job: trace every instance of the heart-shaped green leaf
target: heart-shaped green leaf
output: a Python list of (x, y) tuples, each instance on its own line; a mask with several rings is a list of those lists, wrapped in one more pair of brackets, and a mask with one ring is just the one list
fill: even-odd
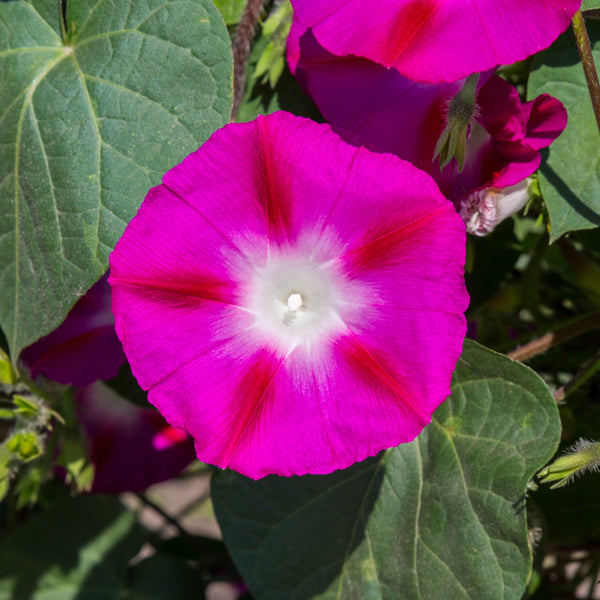
[[(594, 228), (600, 225), (600, 138), (583, 70), (572, 35), (569, 30), (555, 42), (551, 47), (534, 58), (534, 69), (528, 82), (528, 97), (533, 98), (543, 93), (547, 93), (559, 99), (567, 109), (569, 121), (566, 129), (552, 145), (540, 171), (540, 186), (550, 217), (550, 242), (554, 241), (569, 231)], [(600, 23), (590, 20), (586, 23), (593, 45), (593, 53), (596, 64), (600, 64)]]
[(228, 33), (212, 0), (68, 0), (62, 26), (57, 2), (46, 0), (0, 2), (0, 264), (0, 320), (14, 360), (22, 348), (58, 326), (74, 302), (107, 270), (109, 254), (149, 188), (160, 182), (161, 175), (204, 142), (213, 131), (227, 122), (231, 106), (232, 63)]
[(558, 443), (560, 425), (554, 399), (543, 381), (530, 369), (467, 341), (453, 378), (452, 393), (417, 440), (330, 475), (282, 478), (273, 476), (256, 482), (232, 472), (218, 472), (213, 481), (213, 501), (226, 544), (256, 599), (379, 599), (404, 600), (438, 598), (466, 600), (476, 598), (515, 600), (523, 594), (532, 562), (526, 536), (525, 493), (529, 479), (552, 455)]

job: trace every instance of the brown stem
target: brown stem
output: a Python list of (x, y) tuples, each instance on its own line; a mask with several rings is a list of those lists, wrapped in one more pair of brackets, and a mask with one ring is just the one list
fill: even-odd
[(580, 56), (597, 123), (600, 132), (600, 84), (595, 65), (590, 42), (586, 27), (584, 18), (581, 11), (577, 11), (574, 16), (572, 22), (572, 26), (575, 36), (577, 48)]
[(514, 360), (522, 361), (533, 357), (545, 352), (549, 349), (600, 326), (600, 311), (599, 311), (570, 324), (553, 332), (548, 333), (507, 353), (508, 357)]
[(236, 33), (233, 45), (234, 75), (233, 103), (230, 120), (235, 121), (239, 109), (245, 93), (246, 74), (251, 45), (259, 18), (266, 0), (248, 0), (241, 17)]

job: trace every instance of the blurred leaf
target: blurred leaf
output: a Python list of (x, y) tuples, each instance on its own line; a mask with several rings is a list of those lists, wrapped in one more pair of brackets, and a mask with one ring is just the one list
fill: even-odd
[(38, 465), (34, 464), (29, 466), (19, 473), (19, 477), (15, 486), (15, 492), (17, 500), (16, 505), (19, 510), (27, 506), (32, 506), (37, 503), (44, 475), (44, 471)]
[(16, 382), (17, 378), (15, 373), (10, 362), (8, 355), (0, 348), (0, 385), (5, 384), (13, 384)]
[(206, 584), (199, 573), (182, 560), (164, 555), (156, 555), (142, 561), (133, 567), (130, 578), (130, 595), (125, 596), (125, 600), (198, 600), (204, 597), (202, 591)]
[(37, 513), (0, 544), (0, 597), (15, 600), (85, 600), (116, 599), (122, 589), (128, 562), (138, 550), (143, 540), (143, 535), (132, 514), (126, 511), (116, 499), (99, 496), (81, 496), (58, 504), (47, 511)]
[(529, 479), (552, 456), (558, 441), (560, 427), (555, 401), (543, 382), (532, 370), (467, 340), (452, 381), (452, 396), (436, 411), (433, 421), (415, 441), (384, 452), (349, 469), (328, 475), (284, 478), (273, 476), (256, 482), (229, 471), (217, 473), (212, 484), (214, 506), (227, 546), (256, 599), (371, 598), (395, 599), (440, 598), (443, 590), (443, 599), (503, 598), (509, 600), (522, 597), (532, 563), (528, 545), (524, 495)]
[(600, 520), (598, 516), (600, 512), (600, 475), (596, 473), (591, 473), (574, 481), (571, 485), (551, 490), (548, 486), (540, 486), (533, 496), (535, 502), (547, 519), (549, 526), (549, 536), (553, 545), (582, 547), (588, 545), (598, 545), (600, 541)]
[(222, 15), (225, 22), (228, 26), (235, 25), (239, 22), (247, 0), (214, 0), (217, 7)]
[(222, 19), (211, 0), (149, 0), (145, 2), (100, 0), (68, 0), (66, 17), (67, 41), (62, 43), (57, 4), (46, 0), (18, 0), (0, 3), (0, 68), (3, 76), (0, 91), (0, 258), (3, 268), (0, 280), (0, 322), (8, 340), (13, 362), (22, 348), (57, 327), (75, 302), (107, 269), (109, 254), (149, 188), (159, 183), (162, 174), (203, 143), (213, 131), (227, 122), (231, 106), (231, 54), (228, 34)]
[(286, 44), (293, 18), (293, 10), (289, 0), (284, 0), (281, 4), (277, 5), (262, 25), (262, 36), (268, 40), (267, 44), (256, 63), (253, 77), (269, 84), (274, 89), (286, 66)]
[(467, 287), (470, 297), (469, 311), (473, 311), (491, 297), (499, 288), (508, 274), (512, 271), (520, 253), (516, 246), (513, 230), (514, 225), (512, 219), (507, 219), (496, 228), (492, 234), (484, 237), (468, 236), (469, 253), (472, 263), (465, 276)]
[(16, 407), (15, 412), (19, 414), (23, 417), (27, 419), (32, 419), (36, 418), (39, 414), (40, 410), (40, 406), (33, 398), (29, 398), (19, 394), (13, 394), (12, 398), (13, 402)]
[(583, 0), (582, 4), (581, 5), (581, 10), (589, 10), (593, 9), (600, 8), (600, 0)]
[[(544, 160), (540, 174), (540, 187), (549, 212), (551, 229), (550, 242), (554, 241), (569, 231), (594, 228), (600, 225), (600, 139), (581, 63), (570, 29), (549, 48), (535, 57), (528, 87), (528, 98), (532, 99), (543, 93), (548, 93), (563, 102), (568, 112), (569, 121), (566, 129), (548, 150), (543, 151)], [(596, 64), (600, 64), (600, 23), (589, 19), (586, 24), (593, 44), (593, 53)]]

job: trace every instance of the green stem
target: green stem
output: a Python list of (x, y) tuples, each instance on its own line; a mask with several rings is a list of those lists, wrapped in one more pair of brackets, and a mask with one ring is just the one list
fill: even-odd
[(571, 339), (596, 328), (600, 327), (600, 310), (581, 319), (575, 320), (568, 325), (553, 332), (550, 332), (523, 345), (506, 354), (514, 360), (522, 361), (533, 357), (543, 353), (552, 348)]
[(557, 402), (561, 402), (571, 393), (577, 389), (591, 378), (600, 368), (600, 351), (598, 351), (573, 377), (567, 384), (554, 392), (554, 397)]
[(595, 65), (590, 42), (586, 27), (584, 18), (581, 11), (577, 11), (574, 16), (572, 22), (572, 26), (575, 36), (576, 43), (582, 64), (596, 119), (599, 131), (600, 131), (600, 84)]
[(160, 506), (148, 498), (145, 494), (141, 493), (136, 493), (136, 495), (144, 504), (152, 509), (164, 519), (168, 523), (176, 528), (181, 536), (188, 539), (192, 539), (192, 535), (178, 522), (178, 520), (168, 513)]

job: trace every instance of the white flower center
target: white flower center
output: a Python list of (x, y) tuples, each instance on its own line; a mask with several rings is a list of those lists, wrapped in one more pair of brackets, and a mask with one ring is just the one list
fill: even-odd
[(302, 295), (298, 293), (291, 293), (287, 300), (288, 311), (295, 312), (302, 307), (303, 302)]
[(282, 257), (276, 258), (272, 257), (268, 265), (257, 274), (252, 289), (248, 304), (256, 319), (256, 325), (267, 333), (276, 344), (287, 350), (299, 345), (308, 347), (320, 340), (325, 339), (335, 330), (343, 326), (338, 314), (338, 307), (343, 283), (340, 277), (324, 266), (316, 265), (309, 259)]

